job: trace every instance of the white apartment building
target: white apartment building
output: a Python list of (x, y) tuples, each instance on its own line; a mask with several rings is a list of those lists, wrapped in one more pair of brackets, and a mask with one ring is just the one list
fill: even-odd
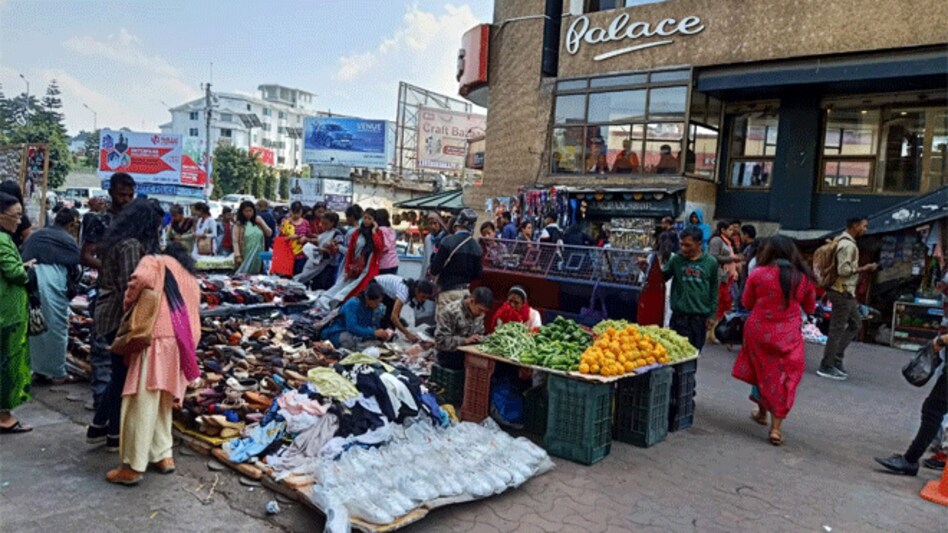
[[(303, 119), (324, 114), (314, 110), (314, 94), (302, 90), (276, 85), (260, 85), (258, 97), (234, 93), (214, 92), (212, 98), (212, 110), (210, 132), (210, 145), (212, 149), (220, 144), (229, 144), (248, 151), (252, 147), (261, 147), (273, 152), (273, 163), (276, 168), (287, 169), (299, 169), (301, 165)], [(205, 98), (200, 98), (170, 109), (172, 121), (160, 126), (162, 133), (180, 133), (185, 140), (194, 139), (203, 142), (206, 137), (206, 107)]]

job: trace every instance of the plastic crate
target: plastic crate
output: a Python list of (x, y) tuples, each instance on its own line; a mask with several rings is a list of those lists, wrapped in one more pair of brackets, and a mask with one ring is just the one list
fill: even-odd
[(450, 404), (456, 407), (460, 406), (463, 398), (464, 388), (464, 370), (460, 369), (456, 370), (443, 367), (438, 364), (433, 364), (429, 382), (437, 392), (436, 395), (442, 403)]
[(544, 435), (547, 427), (547, 422), (549, 402), (547, 387), (534, 387), (524, 392), (524, 431), (537, 435)]
[(594, 464), (607, 456), (611, 450), (612, 432), (612, 410), (613, 388), (611, 384), (593, 383), (575, 380), (556, 375), (550, 375), (548, 381), (548, 393), (549, 397), (547, 423), (544, 446), (550, 454), (569, 460), (588, 465)]
[(481, 356), (465, 354), (464, 391), (460, 418), (465, 421), (479, 422), (488, 417), (490, 406), (490, 384), (496, 361)]
[(649, 447), (664, 440), (668, 433), (670, 394), (674, 371), (667, 367), (661, 367), (640, 376), (636, 376), (619, 382), (616, 397), (616, 409), (613, 435), (616, 440), (642, 447)]
[(697, 359), (673, 366), (674, 372), (669, 410), (669, 431), (672, 432), (692, 427), (695, 405), (694, 399), (696, 387)]

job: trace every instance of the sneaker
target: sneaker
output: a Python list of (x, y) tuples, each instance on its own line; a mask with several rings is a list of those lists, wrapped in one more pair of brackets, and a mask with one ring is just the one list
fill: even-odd
[(910, 463), (901, 455), (894, 455), (887, 458), (875, 458), (875, 461), (884, 467), (889, 471), (896, 474), (911, 476), (916, 476), (918, 471), (918, 463)]
[(834, 367), (828, 368), (821, 368), (816, 371), (818, 376), (830, 379), (842, 381), (847, 379), (847, 375), (841, 373), (838, 369)]
[(838, 361), (834, 366), (837, 371), (841, 374), (846, 377), (848, 377), (848, 373), (845, 369), (843, 365), (842, 361)]
[(120, 441), (119, 437), (106, 436), (106, 445), (105, 447), (107, 451), (112, 452), (118, 452), (120, 445)]
[(107, 428), (103, 426), (104, 427), (98, 427), (94, 425), (89, 425), (87, 431), (86, 439), (87, 443), (92, 444), (100, 444), (106, 441), (107, 433)]
[(948, 459), (948, 455), (940, 452), (935, 454), (929, 458), (924, 460), (922, 463), (925, 468), (936, 470), (944, 470), (946, 463), (946, 459)]

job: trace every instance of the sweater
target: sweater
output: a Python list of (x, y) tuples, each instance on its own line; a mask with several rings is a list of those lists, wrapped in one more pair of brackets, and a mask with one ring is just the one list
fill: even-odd
[(671, 310), (676, 313), (699, 315), (709, 317), (716, 312), (718, 304), (718, 261), (710, 255), (704, 253), (696, 260), (690, 260), (679, 254), (674, 254), (662, 268), (665, 279), (674, 279), (671, 291)]
[(364, 305), (361, 298), (356, 297), (348, 300), (339, 308), (339, 313), (336, 319), (320, 333), (321, 340), (328, 340), (338, 347), (340, 340), (340, 336), (344, 331), (363, 340), (373, 338), (376, 330), (380, 327), (382, 319), (385, 315), (385, 305), (380, 303), (374, 310)]

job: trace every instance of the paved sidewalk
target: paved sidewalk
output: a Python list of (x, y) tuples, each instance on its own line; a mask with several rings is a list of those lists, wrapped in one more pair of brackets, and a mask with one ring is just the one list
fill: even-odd
[[(822, 347), (808, 348), (810, 370), (799, 387), (796, 407), (785, 425), (785, 446), (776, 449), (766, 441), (766, 430), (749, 420), (748, 388), (728, 375), (735, 355), (717, 346), (709, 347), (699, 363), (697, 412), (694, 428), (669, 435), (666, 441), (646, 450), (614, 442), (610, 456), (590, 468), (556, 459), (556, 469), (496, 498), (437, 510), (405, 532), (512, 531), (815, 531), (852, 532), (891, 531), (922, 532), (946, 531), (948, 510), (917, 497), (925, 480), (936, 479), (940, 473), (923, 469), (916, 479), (880, 473), (871, 457), (903, 450), (917, 429), (920, 405), (928, 390), (909, 387), (898, 372), (909, 353), (868, 345), (854, 345), (847, 365), (851, 376), (848, 382), (830, 382), (813, 375)], [(0, 522), (2, 531), (96, 530), (101, 531), (319, 531), (323, 518), (298, 504), (281, 502), (282, 513), (267, 517), (263, 504), (276, 497), (264, 489), (243, 487), (232, 472), (209, 472), (206, 458), (176, 451), (177, 474), (166, 476), (150, 473), (138, 488), (116, 487), (105, 482), (104, 473), (115, 464), (118, 456), (85, 445), (83, 423), (89, 416), (81, 407), (88, 386), (40, 388), (36, 401), (17, 412), (37, 428), (32, 434), (0, 437)], [(203, 504), (215, 479), (218, 483), (211, 501)]]

